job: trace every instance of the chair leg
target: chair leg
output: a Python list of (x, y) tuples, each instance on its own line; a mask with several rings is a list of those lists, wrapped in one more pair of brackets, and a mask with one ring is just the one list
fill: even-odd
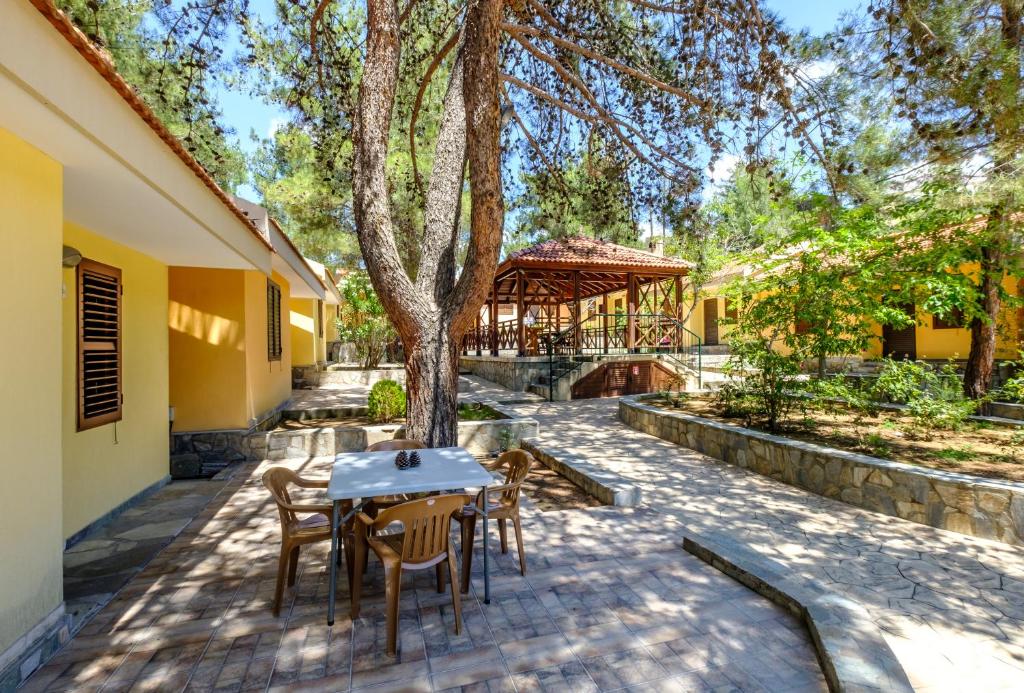
[(452, 588), (452, 601), (455, 618), (455, 634), (458, 635), (461, 633), (461, 600), (459, 591), (456, 587), (456, 571), (453, 552), (449, 550), (446, 562), (449, 570)]
[(507, 521), (499, 518), (498, 523), (500, 538), (501, 554), (507, 554), (508, 550), (507, 541)]
[(349, 565), (349, 569), (353, 574), (350, 592), (351, 605), (350, 606), (350, 614), (352, 619), (358, 618), (361, 604), (361, 591), (365, 562), (365, 557), (368, 547), (364, 538), (359, 537), (355, 539), (354, 555), (354, 559)]
[(295, 585), (297, 569), (300, 551), (300, 546), (295, 546), (290, 552), (288, 569), (287, 584), (290, 588)]
[(520, 563), (521, 575), (526, 576), (526, 566), (525, 553), (522, 534), (521, 519), (517, 512), (513, 517), (512, 521), (515, 533)]
[(290, 547), (287, 543), (282, 543), (279, 561), (276, 584), (274, 601), (272, 610), (274, 617), (278, 617), (280, 613), (280, 608), (282, 600), (289, 561)]
[(445, 575), (444, 566), (439, 562), (435, 567), (436, 574), (437, 592), (438, 594), (444, 593), (445, 589)]
[(468, 593), (470, 584), (471, 568), (475, 534), (476, 517), (475, 513), (464, 516), (461, 523), (462, 535), (462, 570), (461, 593)]
[(397, 652), (397, 636), (399, 607), (402, 571), (400, 563), (396, 562), (389, 565), (385, 563), (386, 601), (387, 637), (386, 653), (390, 656), (395, 656)]

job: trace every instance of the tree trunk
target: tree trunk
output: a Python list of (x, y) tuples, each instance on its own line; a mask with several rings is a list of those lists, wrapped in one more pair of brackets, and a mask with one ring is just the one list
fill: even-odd
[[(401, 50), (397, 7), (394, 0), (368, 0), (366, 53), (353, 132), (353, 196), (358, 238), (371, 281), (406, 348), (409, 435), (433, 447), (457, 445), (458, 340), (468, 330), (485, 299), (496, 268), (502, 238), (503, 208), (500, 169), (501, 163), (498, 53), (503, 0), (472, 0), (467, 8), (462, 40), (449, 79), (425, 204), (425, 228), (415, 282), (404, 270), (395, 240), (386, 166)], [(456, 280), (455, 252), (466, 163), (470, 164), (471, 232), (464, 267)]]
[[(980, 290), (983, 310), (989, 319), (974, 318), (971, 324), (971, 346), (965, 369), (963, 388), (966, 396), (973, 399), (979, 399), (987, 393), (994, 365), (999, 316), (1001, 304), (999, 291), (1003, 273), (1003, 258), (997, 242), (983, 249), (980, 269), (981, 275), (981, 285)], [(990, 218), (989, 225), (1001, 225), (1001, 219)], [(993, 215), (1001, 216), (1001, 212), (993, 212)]]
[(407, 345), (406, 366), (408, 395), (407, 428), (406, 437), (423, 441), (435, 447), (452, 446), (457, 445), (458, 349), (458, 341), (452, 338), (443, 325), (436, 323), (433, 327), (420, 333), (419, 341), (413, 345)]

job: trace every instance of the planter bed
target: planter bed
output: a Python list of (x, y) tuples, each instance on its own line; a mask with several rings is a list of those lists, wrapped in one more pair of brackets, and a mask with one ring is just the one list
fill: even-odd
[(623, 397), (619, 402), (619, 418), (634, 428), (803, 489), (874, 511), (943, 529), (1020, 545), (1024, 536), (1024, 484), (923, 467), (763, 432), (673, 409), (658, 407), (651, 400), (658, 395)]

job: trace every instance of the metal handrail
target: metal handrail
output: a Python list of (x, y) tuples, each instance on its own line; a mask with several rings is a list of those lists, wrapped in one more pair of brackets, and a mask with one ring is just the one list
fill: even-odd
[[(698, 388), (702, 388), (702, 351), (703, 343), (700, 336), (687, 328), (684, 324), (673, 316), (659, 313), (594, 313), (581, 321), (577, 321), (561, 331), (543, 336), (548, 354), (548, 371), (549, 401), (553, 399), (553, 392), (556, 379), (554, 375), (554, 354), (557, 344), (563, 344), (567, 336), (576, 334), (586, 322), (598, 319), (613, 318), (618, 322), (624, 320), (628, 323), (632, 317), (634, 326), (638, 318), (653, 318), (692, 338), (696, 351)], [(670, 357), (685, 368), (693, 367), (678, 358), (680, 344), (669, 344), (668, 348), (675, 347), (676, 351), (664, 351), (656, 352)], [(582, 364), (577, 364), (574, 368), (567, 370), (558, 376), (558, 380), (574, 372)], [(583, 346), (574, 349), (570, 357), (583, 355)], [(655, 345), (653, 349), (663, 349), (661, 345)], [(607, 341), (603, 348), (607, 351)]]

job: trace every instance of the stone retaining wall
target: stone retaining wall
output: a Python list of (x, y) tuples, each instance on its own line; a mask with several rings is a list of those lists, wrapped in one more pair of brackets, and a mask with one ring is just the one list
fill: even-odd
[(988, 415), (1009, 419), (1024, 421), (1024, 404), (1020, 404), (1004, 402), (992, 402), (986, 405)]
[[(346, 427), (323, 427), (276, 431), (249, 435), (247, 444), (250, 456), (255, 459), (279, 460), (315, 456), (329, 456), (342, 452), (357, 452), (376, 442), (404, 437), (405, 429), (403, 425), (386, 424)], [(504, 442), (513, 443), (538, 436), (538, 422), (531, 418), (513, 418), (482, 421), (463, 421), (458, 424), (458, 445), (476, 454), (483, 454), (498, 450)]]
[(521, 392), (527, 391), (529, 384), (535, 380), (541, 375), (548, 373), (548, 360), (547, 356), (535, 357), (523, 357), (517, 358), (483, 355), (485, 356), (460, 356), (460, 368), (484, 379), (498, 384), (510, 390)]
[(633, 428), (797, 487), (873, 511), (915, 522), (974, 536), (1019, 545), (1024, 543), (1024, 484), (990, 479), (929, 469), (794, 440), (688, 414), (665, 410), (642, 403), (650, 394), (619, 399), (619, 419)]

